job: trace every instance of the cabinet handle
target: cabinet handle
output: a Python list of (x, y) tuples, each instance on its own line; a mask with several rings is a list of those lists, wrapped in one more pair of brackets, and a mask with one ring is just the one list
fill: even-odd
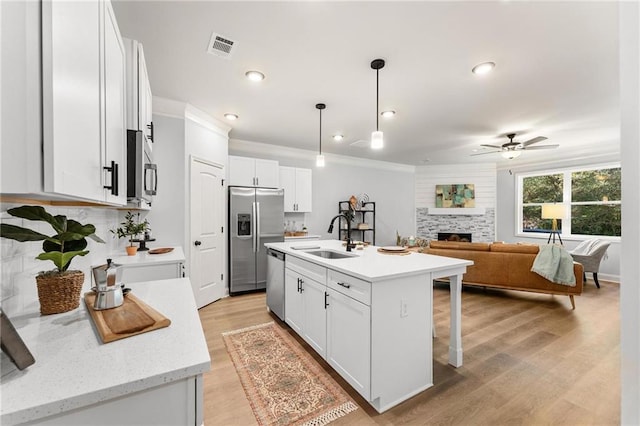
[(201, 245), (201, 241), (197, 240), (194, 242), (195, 247), (196, 246), (200, 246)]
[(304, 286), (303, 288), (304, 280), (302, 279), (300, 279), (300, 292), (303, 293), (304, 291)]
[(345, 288), (349, 289), (352, 286), (349, 284), (341, 282), (337, 282), (337, 284)]
[(300, 292), (301, 290), (301, 285), (300, 280), (301, 282), (300, 278), (297, 278), (297, 292)]
[(325, 291), (325, 301), (324, 306), (326, 310), (329, 305), (328, 300), (328, 298), (329, 294)]
[(115, 161), (111, 161), (111, 167), (104, 166), (103, 169), (111, 173), (111, 182), (110, 186), (103, 186), (104, 189), (110, 190), (112, 195), (118, 196), (118, 165)]
[(256, 179), (256, 186), (259, 186), (259, 177), (254, 178)]
[(149, 125), (148, 123), (146, 127), (150, 130), (150, 135), (147, 137), (153, 144), (154, 140), (154, 126), (152, 121)]

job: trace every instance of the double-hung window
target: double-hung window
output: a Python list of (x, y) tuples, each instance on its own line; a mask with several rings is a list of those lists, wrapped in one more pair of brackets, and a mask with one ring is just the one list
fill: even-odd
[(621, 170), (619, 165), (609, 165), (590, 168), (571, 169), (517, 174), (518, 227), (517, 232), (523, 234), (548, 233), (552, 228), (552, 219), (548, 218), (543, 219), (542, 208), (545, 204), (560, 204), (564, 213), (563, 217), (557, 219), (557, 230), (563, 236), (602, 236), (619, 237), (621, 233)]

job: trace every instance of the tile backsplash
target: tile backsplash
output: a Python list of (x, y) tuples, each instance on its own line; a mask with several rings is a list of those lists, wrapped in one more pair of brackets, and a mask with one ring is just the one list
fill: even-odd
[[(35, 278), (39, 271), (55, 269), (52, 262), (37, 260), (36, 256), (41, 252), (42, 241), (28, 242), (19, 242), (0, 237), (1, 269), (0, 301), (2, 309), (10, 316), (18, 315), (26, 309), (39, 308)], [(110, 208), (45, 206), (46, 210), (53, 215), (64, 215), (83, 224), (93, 224), (96, 228), (96, 234), (106, 242), (102, 244), (89, 239), (87, 249), (91, 252), (83, 257), (79, 256), (73, 259), (70, 269), (79, 270), (85, 273), (85, 290), (91, 287), (90, 266), (104, 263), (107, 257), (116, 255), (124, 255), (125, 240), (117, 240), (109, 230), (117, 227), (124, 213)], [(7, 213), (8, 209), (20, 205), (3, 203), (0, 219), (3, 223), (8, 223), (33, 229), (48, 235), (52, 235), (53, 230), (48, 223), (29, 221), (13, 217)]]

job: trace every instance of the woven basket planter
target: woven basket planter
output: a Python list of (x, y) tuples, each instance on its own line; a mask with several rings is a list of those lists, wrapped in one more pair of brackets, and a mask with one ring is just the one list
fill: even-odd
[(38, 294), (40, 305), (40, 311), (42, 315), (56, 314), (70, 311), (77, 308), (80, 302), (80, 296), (84, 280), (84, 273), (80, 271), (69, 271), (60, 275), (41, 275), (36, 277)]

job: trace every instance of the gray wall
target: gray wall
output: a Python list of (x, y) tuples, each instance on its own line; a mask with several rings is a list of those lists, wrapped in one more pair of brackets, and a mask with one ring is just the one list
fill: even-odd
[[(546, 242), (548, 235), (541, 235), (534, 237), (516, 235), (516, 221), (517, 215), (516, 206), (516, 173), (540, 170), (552, 170), (570, 166), (560, 163), (541, 165), (509, 170), (509, 169), (498, 170), (497, 177), (497, 205), (496, 220), (497, 240), (509, 242), (527, 242), (539, 244)], [(606, 257), (602, 262), (598, 276), (603, 279), (620, 282), (620, 239), (613, 238)], [(570, 167), (586, 166), (612, 161), (610, 158), (597, 160), (592, 159), (588, 162), (572, 161)], [(586, 238), (563, 238), (563, 246), (570, 251)], [(593, 284), (590, 274), (587, 278), (589, 283)]]
[[(150, 223), (156, 242), (152, 245), (156, 247), (173, 246), (184, 246), (184, 228), (187, 221), (185, 216), (186, 212), (184, 205), (186, 198), (185, 192), (188, 185), (185, 172), (183, 159), (185, 155), (185, 120), (162, 115), (154, 114), (153, 118), (155, 139), (153, 152), (154, 160), (158, 166), (158, 194), (153, 201), (152, 208), (147, 217)], [(184, 247), (186, 253), (188, 248)]]
[[(396, 231), (403, 235), (410, 235), (415, 233), (414, 169), (409, 166), (402, 166), (347, 157), (327, 156), (325, 168), (316, 168), (315, 163), (315, 153), (309, 152), (303, 153), (272, 145), (268, 147), (263, 144), (230, 140), (229, 147), (229, 155), (234, 155), (277, 160), (281, 166), (288, 166), (312, 169), (312, 212), (304, 214), (287, 214), (285, 219), (295, 220), (298, 225), (302, 219), (310, 234), (320, 235), (324, 239), (338, 239), (337, 226), (332, 235), (326, 232), (330, 221), (338, 212), (338, 202), (349, 199), (350, 195), (368, 194), (370, 201), (376, 201), (376, 245), (395, 245)], [(249, 146), (255, 146), (257, 150), (249, 151)]]

